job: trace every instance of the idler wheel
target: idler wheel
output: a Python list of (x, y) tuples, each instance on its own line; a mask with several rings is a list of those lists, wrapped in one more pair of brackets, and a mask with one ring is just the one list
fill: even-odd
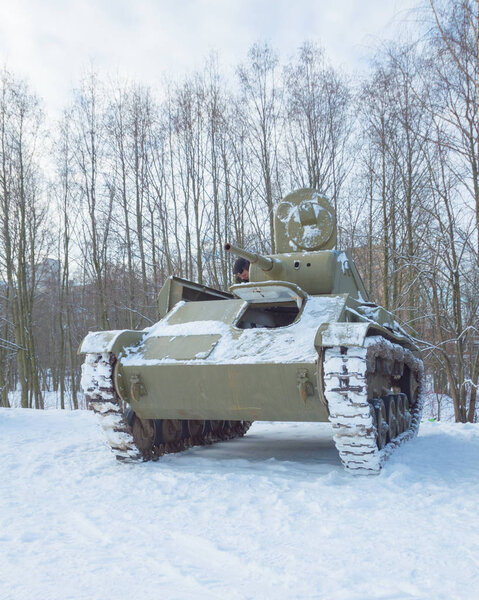
[(142, 419), (136, 415), (134, 415), (132, 426), (132, 432), (134, 441), (139, 450), (144, 456), (148, 456), (151, 452), (154, 445), (156, 434), (156, 428), (155, 421), (151, 419)]

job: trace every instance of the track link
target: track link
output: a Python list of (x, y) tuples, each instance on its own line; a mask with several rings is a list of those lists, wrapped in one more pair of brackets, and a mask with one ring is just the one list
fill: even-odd
[[(366, 340), (365, 347), (333, 347), (325, 350), (323, 367), (324, 381), (324, 391), (333, 427), (333, 438), (345, 469), (356, 474), (369, 474), (378, 473), (393, 451), (399, 446), (417, 435), (422, 412), (423, 400), (423, 364), (409, 350), (380, 337), (371, 337)], [(387, 438), (388, 424), (377, 416), (377, 402), (382, 400), (381, 396), (372, 399), (367, 387), (375, 377), (380, 362), (390, 365), (401, 363), (415, 380), (416, 388), (415, 402), (410, 404), (404, 415), (408, 425), (405, 430), (391, 439), (380, 449), (378, 445), (378, 437)], [(378, 423), (382, 431), (377, 431)]]
[(185, 436), (175, 443), (159, 444), (148, 450), (141, 450), (136, 444), (131, 428), (122, 408), (120, 400), (114, 386), (113, 373), (116, 357), (111, 353), (95, 354), (86, 354), (82, 369), (81, 385), (85, 395), (88, 408), (92, 410), (98, 415), (107, 443), (118, 460), (125, 462), (133, 462), (153, 460), (157, 460), (164, 454), (184, 451), (193, 446), (208, 445), (217, 442), (240, 437), (246, 433), (251, 425), (250, 421), (234, 421), (220, 431), (215, 432), (210, 429), (201, 435)]

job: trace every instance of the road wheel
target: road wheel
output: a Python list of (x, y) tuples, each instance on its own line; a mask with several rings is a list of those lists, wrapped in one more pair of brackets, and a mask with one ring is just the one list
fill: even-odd
[(210, 429), (213, 434), (217, 436), (221, 433), (224, 428), (225, 424), (225, 421), (221, 420), (210, 420)]
[(373, 424), (375, 425), (376, 429), (376, 441), (377, 445), (380, 450), (386, 445), (387, 441), (388, 430), (388, 426), (386, 414), (386, 408), (383, 399), (375, 399), (372, 403)]
[(205, 420), (187, 420), (187, 429), (188, 433), (191, 438), (200, 438), (203, 434), (205, 430)]
[(390, 442), (397, 436), (398, 432), (398, 426), (397, 411), (395, 399), (395, 396), (389, 396), (385, 398), (386, 414), (387, 418), (388, 430), (387, 441)]
[(136, 415), (134, 415), (132, 426), (132, 433), (135, 444), (143, 455), (143, 456), (148, 457), (150, 456), (154, 445), (156, 434), (156, 428), (155, 421), (151, 419), (142, 419)]
[(402, 434), (406, 429), (405, 407), (404, 394), (398, 394), (396, 398), (397, 414), (397, 421), (398, 425), (397, 430), (398, 428), (397, 435)]
[(177, 445), (181, 442), (182, 434), (182, 420), (166, 419), (161, 419), (161, 441), (165, 446), (167, 451), (177, 451)]

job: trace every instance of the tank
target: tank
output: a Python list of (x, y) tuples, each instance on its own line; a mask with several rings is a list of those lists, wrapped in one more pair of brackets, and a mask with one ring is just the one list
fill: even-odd
[(417, 434), (422, 408), (423, 365), (412, 339), (389, 312), (370, 301), (350, 253), (336, 250), (336, 216), (328, 200), (314, 189), (301, 189), (288, 194), (276, 207), (274, 226), (276, 254), (265, 256), (227, 244), (224, 249), (250, 261), (249, 282), (232, 285), (229, 293), (171, 276), (158, 294), (159, 322), (143, 331), (130, 330), (90, 332), (83, 341), (79, 351), (86, 355), (82, 370), (82, 384), (89, 407), (100, 415), (109, 446), (122, 461), (154, 460), (166, 453), (183, 451), (192, 446), (223, 441), (244, 435), (254, 420), (316, 422), (331, 422), (334, 441), (345, 469), (353, 473), (377, 473), (393, 450)]

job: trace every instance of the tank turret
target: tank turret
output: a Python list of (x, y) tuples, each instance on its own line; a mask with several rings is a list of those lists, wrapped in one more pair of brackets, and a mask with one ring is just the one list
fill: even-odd
[(313, 189), (301, 189), (286, 196), (278, 205), (275, 212), (275, 243), (278, 253), (273, 255), (265, 256), (239, 248), (230, 243), (224, 245), (225, 250), (250, 261), (249, 282), (286, 281), (295, 284), (311, 295), (336, 294), (348, 293), (354, 298), (366, 301), (368, 296), (354, 263), (348, 252), (339, 252), (334, 249), (337, 237), (336, 217), (334, 210), (328, 200)]
[(333, 208), (327, 198), (323, 196), (313, 189), (303, 188), (287, 195), (278, 205), (275, 212), (274, 229), (276, 251), (280, 253), (297, 252), (309, 252), (332, 249), (336, 246), (337, 236), (336, 216)]

